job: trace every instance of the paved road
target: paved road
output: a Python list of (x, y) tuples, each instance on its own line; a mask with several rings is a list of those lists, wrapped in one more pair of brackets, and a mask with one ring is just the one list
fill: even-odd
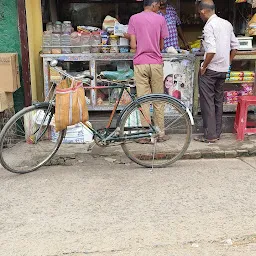
[(78, 166), (61, 167), (61, 166), (45, 167), (36, 172), (25, 175), (14, 175), (0, 168), (0, 192), (1, 196), (0, 211), (0, 256), (7, 256), (80, 256), (84, 255), (101, 256), (117, 255), (132, 256), (137, 255), (156, 256), (202, 256), (223, 255), (241, 256), (256, 255), (256, 158), (215, 160), (181, 161), (167, 169), (156, 169), (152, 172), (132, 164), (111, 163), (111, 159), (97, 158), (91, 157), (86, 165), (81, 160)]

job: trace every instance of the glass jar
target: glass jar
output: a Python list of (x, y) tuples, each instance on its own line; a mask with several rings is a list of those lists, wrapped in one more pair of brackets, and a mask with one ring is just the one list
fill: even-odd
[(111, 35), (110, 38), (110, 46), (111, 44), (110, 52), (113, 53), (117, 53), (119, 52), (118, 45), (118, 37), (114, 35)]
[(92, 33), (91, 42), (92, 46), (91, 51), (93, 53), (99, 53), (100, 51), (101, 40), (101, 36), (99, 31), (95, 31), (93, 32)]
[(81, 35), (77, 32), (73, 32), (70, 37), (71, 39), (71, 49), (73, 53), (81, 53)]
[(60, 21), (56, 21), (53, 27), (53, 32), (55, 33), (57, 33), (61, 34), (62, 32), (62, 23)]
[(101, 46), (102, 44), (101, 52), (104, 53), (109, 53), (110, 51), (110, 47), (108, 45), (109, 38), (108, 33), (104, 32), (101, 34)]
[(58, 33), (52, 33), (52, 54), (61, 54), (61, 35)]
[(43, 34), (43, 53), (46, 54), (51, 54), (52, 38), (52, 33), (49, 31), (45, 31)]
[(81, 52), (84, 53), (90, 53), (91, 49), (91, 33), (89, 32), (81, 32)]
[(119, 49), (120, 53), (128, 53), (130, 49), (129, 42), (129, 40), (125, 38), (121, 37), (119, 39)]
[(61, 39), (62, 53), (69, 54), (71, 53), (71, 47), (70, 49), (71, 43), (71, 37), (69, 33), (65, 33), (61, 35)]
[(52, 22), (48, 22), (46, 25), (46, 31), (53, 32), (53, 23)]
[(62, 33), (64, 33), (71, 34), (72, 30), (72, 28), (71, 21), (64, 21), (62, 25)]

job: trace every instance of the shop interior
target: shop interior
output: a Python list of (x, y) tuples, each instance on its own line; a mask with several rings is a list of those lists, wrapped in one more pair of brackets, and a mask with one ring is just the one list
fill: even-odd
[[(81, 25), (83, 26), (102, 29), (105, 17), (110, 16), (116, 19), (120, 24), (127, 25), (131, 15), (135, 14), (143, 10), (143, 2), (134, 0), (96, 0), (92, 1), (84, 0), (42, 0), (42, 15), (44, 32), (50, 22), (53, 27), (56, 22), (70, 21), (74, 32), (79, 31)], [(124, 70), (128, 71), (132, 70), (132, 55), (129, 55), (129, 48), (128, 44), (124, 46), (122, 52), (120, 47), (114, 47), (110, 44), (97, 50), (91, 46), (90, 50), (77, 47), (67, 47), (61, 48), (54, 54), (72, 54), (109, 53), (109, 58), (96, 61), (96, 72), (98, 76), (105, 71), (113, 71)], [(243, 37), (254, 36), (248, 34), (248, 23), (254, 15), (255, 11), (250, 3), (235, 3), (235, 0), (215, 0), (216, 10), (217, 15), (230, 21), (233, 25), (236, 36)], [(197, 9), (198, 0), (169, 0), (169, 3), (175, 7), (182, 23), (182, 28), (189, 43), (194, 46), (202, 34), (202, 30), (204, 25), (198, 14)], [(226, 105), (231, 105), (236, 106), (238, 93), (253, 93), (253, 83), (252, 78), (245, 77), (244, 80), (229, 78), (225, 86), (227, 96), (225, 100)], [(250, 75), (255, 73), (255, 59), (246, 58), (233, 63), (232, 72), (250, 71)], [(96, 95), (94, 100), (92, 99), (94, 105), (111, 105), (115, 100), (116, 93), (96, 90)], [(61, 66), (71, 72), (80, 72), (86, 70), (91, 71), (90, 61), (73, 61), (70, 59)], [(128, 53), (129, 57), (120, 60), (116, 57), (118, 53)], [(200, 57), (200, 52), (193, 51), (193, 54)], [(124, 77), (132, 81), (132, 75), (130, 72), (130, 76)], [(47, 48), (48, 53), (52, 53), (52, 47)], [(227, 111), (234, 111), (235, 107), (227, 109)], [(101, 81), (97, 80), (94, 85), (99, 85)], [(87, 95), (90, 100), (92, 95)], [(96, 31), (90, 31), (92, 34)], [(128, 103), (124, 100), (124, 104)], [(91, 45), (96, 44), (91, 42)], [(250, 51), (253, 51), (253, 46)], [(115, 55), (115, 58), (110, 57)], [(195, 68), (195, 75), (197, 71)], [(180, 45), (182, 49), (182, 43)]]

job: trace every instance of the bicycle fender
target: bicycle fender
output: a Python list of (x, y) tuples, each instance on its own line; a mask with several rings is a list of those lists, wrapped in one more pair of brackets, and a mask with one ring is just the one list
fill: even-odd
[(189, 108), (187, 106), (186, 111), (187, 113), (191, 122), (191, 125), (194, 126), (195, 125), (193, 116)]

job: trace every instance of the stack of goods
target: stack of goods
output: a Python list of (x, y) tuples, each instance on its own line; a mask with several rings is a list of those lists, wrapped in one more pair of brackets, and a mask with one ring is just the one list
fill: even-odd
[[(20, 86), (19, 66), (18, 63), (18, 54), (16, 53), (0, 53), (0, 74), (1, 78), (0, 91), (0, 112), (4, 112), (5, 110), (10, 109), (14, 106), (13, 96), (13, 92), (15, 92)], [(0, 120), (0, 124), (1, 122), (3, 120)]]
[(231, 71), (231, 72), (227, 74), (226, 81), (235, 82), (233, 83), (243, 81), (249, 82), (253, 82), (252, 83), (254, 82), (255, 73), (251, 71), (247, 71), (239, 72)]
[(238, 100), (239, 92), (237, 91), (225, 91), (224, 98), (225, 105), (226, 104), (237, 104)]
[(253, 88), (251, 84), (250, 84), (245, 83), (241, 85), (242, 87), (242, 89), (238, 91), (225, 91), (224, 98), (224, 102), (227, 104), (237, 104), (238, 102), (238, 97), (241, 96), (246, 96), (253, 95)]
[[(120, 83), (123, 81), (126, 81), (133, 82), (134, 72), (131, 68), (129, 62), (125, 61), (121, 61), (117, 63), (117, 70), (115, 71), (103, 71), (98, 75), (99, 81), (101, 78), (101, 80), (98, 85), (100, 86), (104, 86), (105, 85), (105, 78), (107, 81), (112, 80), (113, 81), (113, 85)], [(105, 103), (110, 104), (115, 103), (119, 96), (121, 88), (114, 88), (109, 91), (106, 92), (106, 90), (102, 91), (103, 90), (97, 90), (97, 105), (102, 105)], [(120, 104), (122, 105), (126, 105), (130, 103), (131, 99), (129, 95), (125, 90), (120, 100)], [(107, 85), (108, 85), (108, 81), (106, 84)]]
[(252, 84), (250, 84), (244, 83), (243, 85), (242, 83), (242, 88), (239, 92), (239, 96), (249, 96), (253, 95), (253, 88)]
[(47, 23), (46, 30), (43, 35), (43, 54), (55, 54), (84, 53), (119, 53), (117, 52), (125, 53), (129, 52), (130, 48), (129, 46), (129, 42), (124, 36), (128, 29), (128, 26), (120, 24), (116, 19), (110, 16), (106, 16), (103, 23), (102, 29), (96, 27), (86, 26), (78, 26), (76, 32), (74, 29), (70, 21), (65, 21), (62, 23), (58, 21), (54, 23)]
[(250, 21), (249, 21), (248, 25), (248, 29), (249, 35), (252, 35), (250, 36), (256, 35), (256, 14), (254, 14), (254, 15)]

